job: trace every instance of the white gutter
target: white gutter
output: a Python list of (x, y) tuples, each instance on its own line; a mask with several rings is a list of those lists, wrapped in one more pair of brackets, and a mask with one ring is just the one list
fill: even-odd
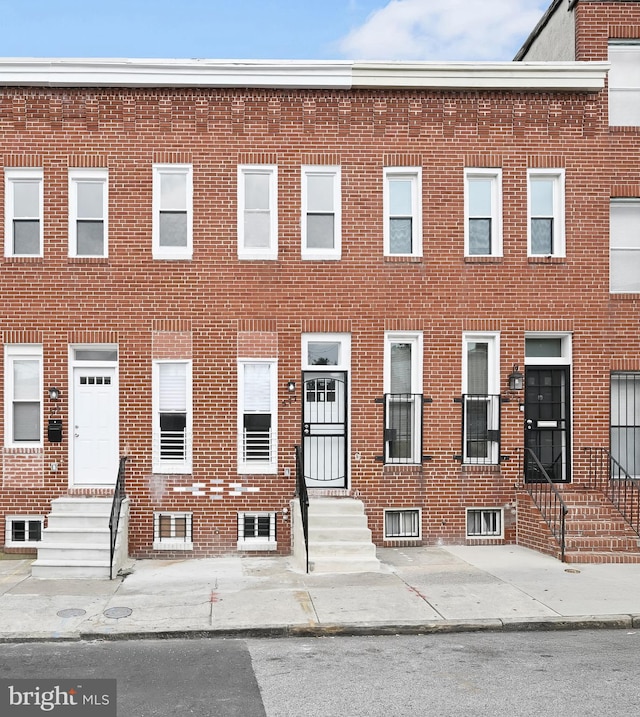
[(605, 62), (529, 62), (478, 63), (307, 61), (141, 59), (76, 59), (0, 58), (0, 86), (81, 87), (185, 87), (316, 89), (397, 89), (549, 91), (575, 91), (594, 92), (603, 89), (609, 64)]

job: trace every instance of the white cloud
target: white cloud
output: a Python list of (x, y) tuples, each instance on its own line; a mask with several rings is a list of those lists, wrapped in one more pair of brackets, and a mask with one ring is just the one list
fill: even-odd
[(373, 12), (362, 25), (340, 40), (338, 46), (341, 53), (350, 59), (411, 60), (511, 60), (552, 0), (391, 0), (386, 6)]

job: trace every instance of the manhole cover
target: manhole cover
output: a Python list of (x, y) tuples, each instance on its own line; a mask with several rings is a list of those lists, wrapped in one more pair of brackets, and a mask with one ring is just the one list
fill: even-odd
[(581, 572), (579, 569), (570, 568), (565, 569), (566, 574), (567, 573), (578, 574)]
[(71, 609), (63, 609), (57, 612), (57, 616), (62, 618), (66, 618), (79, 617), (85, 615), (86, 611), (83, 609), (69, 608)]
[(130, 616), (132, 613), (132, 609), (124, 607), (113, 607), (115, 608), (110, 608), (104, 611), (103, 614), (105, 617), (112, 618), (116, 619)]

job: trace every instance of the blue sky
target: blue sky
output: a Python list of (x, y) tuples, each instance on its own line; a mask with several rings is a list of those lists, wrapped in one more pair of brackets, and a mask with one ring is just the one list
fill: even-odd
[(0, 57), (88, 57), (252, 59), (444, 60), (511, 60), (552, 0), (180, 0), (0, 0)]

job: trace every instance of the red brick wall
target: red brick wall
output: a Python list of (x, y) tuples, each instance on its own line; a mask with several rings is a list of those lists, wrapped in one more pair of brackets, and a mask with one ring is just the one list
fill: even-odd
[[(284, 510), (295, 491), (293, 446), (300, 441), (300, 401), (285, 405), (287, 380), (300, 378), (302, 332), (351, 332), (351, 490), (365, 501), (375, 541), (382, 542), (383, 508), (422, 507), (424, 543), (465, 541), (465, 507), (505, 507), (505, 539), (515, 541), (515, 487), (519, 480), (517, 449), (522, 445), (523, 421), (517, 399), (503, 405), (502, 467), (468, 468), (453, 458), (460, 452), (462, 337), (463, 331), (500, 331), (502, 390), (514, 363), (523, 366), (525, 332), (562, 331), (573, 333), (573, 481), (585, 481), (582, 445), (608, 445), (609, 371), (617, 367), (640, 370), (638, 298), (608, 296), (608, 222), (610, 197), (621, 188), (637, 196), (636, 132), (609, 132), (604, 94), (490, 92), (62, 89), (10, 88), (0, 93), (0, 157), (5, 167), (42, 166), (45, 179), (45, 258), (1, 260), (3, 342), (26, 330), (44, 344), (45, 385), (67, 386), (67, 347), (72, 342), (105, 341), (119, 344), (121, 448), (131, 456), (127, 468), (132, 508), (130, 546), (135, 555), (152, 555), (153, 510), (193, 510), (195, 555), (235, 551), (237, 510)], [(425, 406), (424, 452), (433, 458), (420, 467), (385, 467), (374, 459), (382, 453), (382, 408), (384, 331), (423, 331), (424, 394), (433, 400)], [(194, 403), (193, 475), (155, 476), (151, 464), (151, 359), (179, 357), (193, 359)], [(246, 355), (278, 358), (279, 426), (279, 475), (237, 475), (237, 358)], [(193, 163), (194, 251), (192, 261), (153, 261), (151, 253), (152, 162)], [(237, 261), (236, 167), (247, 162), (277, 163), (279, 183), (279, 260)], [(343, 249), (341, 261), (300, 260), (300, 165), (316, 162), (342, 166)], [(67, 170), (79, 166), (109, 167), (109, 259), (70, 259), (67, 255)], [(422, 166), (424, 257), (410, 260), (383, 257), (382, 170), (385, 165)], [(485, 259), (463, 257), (463, 167), (502, 167), (504, 258)], [(4, 453), (0, 512), (46, 512), (47, 501), (67, 490), (67, 390), (60, 401), (66, 441), (30, 455), (19, 480), (12, 452)], [(567, 259), (527, 259), (526, 171), (531, 167), (565, 168)], [(599, 3), (579, 3), (581, 58), (603, 59), (601, 35), (584, 27)], [(621, 3), (615, 24), (640, 23), (637, 9)], [(278, 513), (278, 550), (289, 552), (289, 525)], [(205, 497), (173, 490), (204, 483)], [(259, 490), (231, 497), (233, 483)], [(213, 498), (211, 488), (223, 486), (222, 499)], [(47, 469), (53, 460), (61, 466), (57, 475)]]

